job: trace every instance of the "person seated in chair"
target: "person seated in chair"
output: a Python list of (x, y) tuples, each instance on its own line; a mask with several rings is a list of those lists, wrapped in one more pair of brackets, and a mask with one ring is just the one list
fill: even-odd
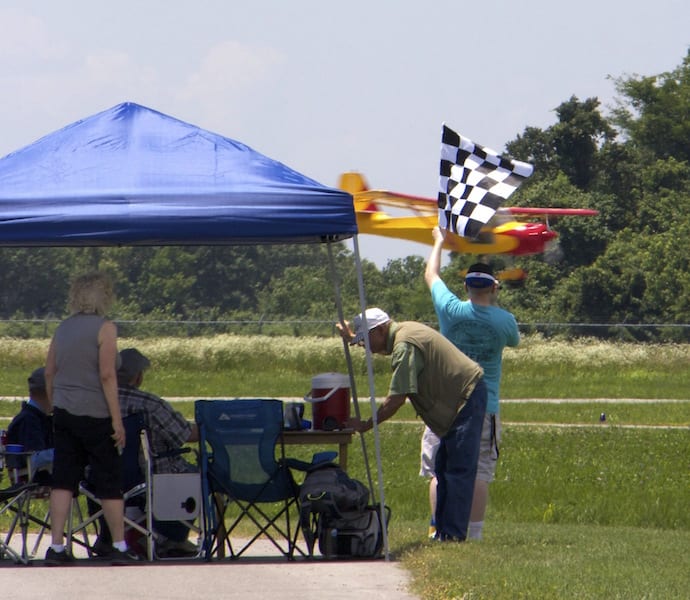
[[(150, 360), (135, 348), (127, 348), (120, 351), (120, 366), (117, 373), (118, 381), (118, 393), (122, 417), (135, 413), (142, 413), (148, 429), (152, 454), (152, 467), (154, 473), (178, 473), (197, 472), (199, 468), (183, 458), (180, 451), (185, 444), (197, 442), (199, 438), (197, 424), (189, 421), (168, 402), (154, 394), (140, 390), (144, 377), (144, 371), (150, 367)], [(176, 521), (154, 521), (154, 530), (160, 535), (156, 545), (157, 555), (162, 556), (183, 556), (197, 554), (197, 547), (187, 539), (189, 530), (184, 524)], [(99, 539), (99, 543), (107, 540), (107, 534), (104, 530)]]
[[(33, 481), (42, 485), (50, 485), (54, 445), (53, 438), (52, 407), (46, 392), (45, 369), (41, 367), (34, 370), (28, 379), (29, 400), (22, 403), (21, 410), (12, 420), (7, 431), (7, 444), (21, 444), (25, 452), (33, 452), (31, 459), (31, 465), (34, 472)], [(8, 461), (8, 467), (26, 468), (24, 458), (14, 458)], [(22, 462), (13, 465), (14, 460)]]

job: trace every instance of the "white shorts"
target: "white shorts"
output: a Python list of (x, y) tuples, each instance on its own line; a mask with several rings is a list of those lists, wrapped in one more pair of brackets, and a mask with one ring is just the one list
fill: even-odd
[[(484, 419), (481, 436), (480, 449), (477, 470), (477, 479), (491, 483), (494, 479), (500, 444), (502, 429), (499, 415), (493, 415), (486, 413)], [(434, 477), (435, 459), (440, 440), (429, 428), (425, 427), (421, 442), (420, 469), (420, 476), (428, 478)], [(492, 436), (492, 417), (495, 417), (495, 432)]]
[(421, 441), (420, 470), (419, 474), (423, 477), (432, 478), (435, 474), (434, 470), (436, 453), (440, 442), (440, 440), (437, 435), (432, 432), (429, 427), (425, 426)]

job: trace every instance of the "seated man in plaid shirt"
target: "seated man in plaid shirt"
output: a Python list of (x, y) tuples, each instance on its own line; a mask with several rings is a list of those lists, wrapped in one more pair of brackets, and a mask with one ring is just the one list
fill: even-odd
[[(145, 370), (150, 367), (150, 360), (135, 348), (127, 348), (119, 352), (120, 364), (117, 373), (120, 408), (123, 417), (135, 413), (142, 413), (148, 428), (153, 460), (153, 473), (173, 473), (196, 472), (198, 467), (186, 461), (181, 455), (174, 453), (186, 443), (198, 442), (198, 426), (173, 409), (170, 403), (151, 393), (139, 389), (143, 381)], [(197, 547), (187, 539), (189, 530), (183, 523), (154, 520), (154, 528), (164, 539), (156, 544), (158, 556), (183, 556), (197, 554)], [(97, 543), (108, 542), (107, 537), (102, 532)], [(98, 547), (93, 549), (98, 555)]]
[(119, 399), (122, 417), (135, 413), (143, 413), (148, 427), (152, 453), (157, 456), (153, 461), (153, 473), (170, 473), (193, 472), (198, 470), (196, 466), (189, 463), (180, 455), (170, 454), (182, 447), (185, 443), (198, 441), (198, 429), (196, 423), (187, 421), (184, 416), (175, 410), (170, 403), (155, 395), (140, 389), (144, 376), (144, 371), (150, 367), (150, 360), (134, 348), (128, 348), (119, 352), (121, 363), (117, 372)]

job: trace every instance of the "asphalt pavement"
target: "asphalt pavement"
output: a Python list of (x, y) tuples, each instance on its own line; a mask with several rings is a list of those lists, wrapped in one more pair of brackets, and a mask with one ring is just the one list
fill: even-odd
[[(262, 540), (254, 544), (247, 555), (237, 560), (208, 562), (196, 560), (158, 561), (154, 563), (139, 563), (128, 566), (113, 566), (81, 558), (74, 566), (48, 567), (41, 564), (48, 541), (42, 542), (34, 560), (27, 566), (17, 565), (7, 558), (0, 559), (0, 582), (11, 600), (61, 599), (80, 600), (131, 600), (140, 598), (168, 600), (263, 598), (274, 600), (352, 600), (356, 598), (369, 598), (379, 600), (414, 600), (419, 598), (408, 591), (409, 575), (397, 562), (383, 559), (326, 561), (317, 557), (311, 560), (300, 558), (290, 561), (280, 556), (270, 543)], [(75, 551), (75, 556), (83, 557), (82, 551)], [(31, 538), (29, 548), (34, 544)]]

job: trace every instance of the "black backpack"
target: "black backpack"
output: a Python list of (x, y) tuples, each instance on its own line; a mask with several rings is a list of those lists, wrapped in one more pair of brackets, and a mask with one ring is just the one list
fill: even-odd
[[(326, 463), (315, 468), (308, 473), (300, 489), (300, 522), (310, 555), (313, 555), (315, 541), (318, 540), (320, 553), (327, 558), (368, 558), (380, 556), (383, 548), (382, 526), (378, 507), (369, 505), (369, 490), (363, 483), (350, 477), (338, 466), (332, 463)], [(386, 528), (389, 520), (390, 510), (386, 508)]]

